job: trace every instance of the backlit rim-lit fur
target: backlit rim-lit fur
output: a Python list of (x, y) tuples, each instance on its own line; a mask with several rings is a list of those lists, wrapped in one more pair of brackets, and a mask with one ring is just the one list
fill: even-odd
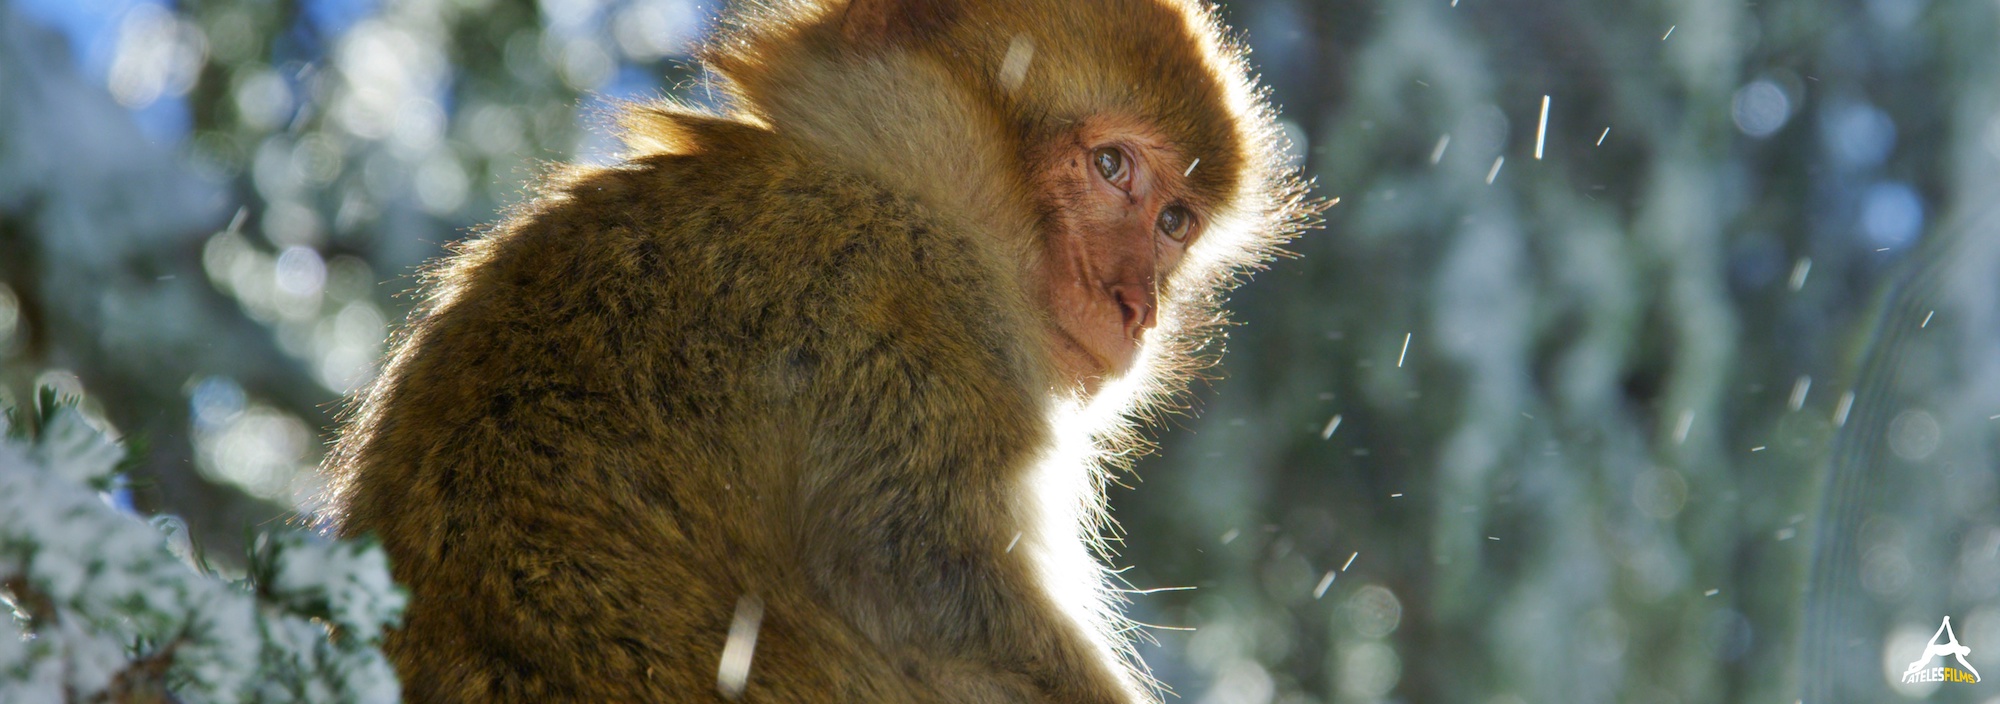
[[(1287, 160), (1289, 146), (1265, 90), (1248, 71), (1246, 45), (1226, 32), (1213, 5), (1185, 0), (939, 0), (925, 5), (962, 21), (1020, 26), (1019, 34), (1046, 34), (1065, 22), (1101, 24), (1122, 11), (1144, 22), (1165, 23), (1134, 32), (1141, 37), (1174, 36), (1182, 45), (1152, 48), (1180, 60), (1191, 54), (1219, 94), (1228, 135), (1203, 142), (1227, 151), (1199, 153), (1190, 181), (1217, 187), (1220, 195), (1203, 204), (1203, 232), (1162, 286), (1159, 319), (1132, 371), (1103, 388), (1087, 404), (1063, 406), (1053, 455), (1035, 476), (1036, 512), (1044, 522), (1020, 549), (1036, 551), (1049, 589), (1112, 658), (1125, 663), (1133, 695), (1151, 699), (1163, 692), (1133, 648), (1144, 626), (1123, 617), (1124, 581), (1106, 567), (1119, 531), (1106, 506), (1105, 484), (1155, 447), (1147, 430), (1188, 409), (1191, 380), (1210, 379), (1221, 352), (1218, 340), (1230, 322), (1221, 307), (1229, 292), (1282, 253), (1281, 246), (1313, 223), (1320, 206), (1306, 199), (1307, 186)], [(771, 114), (788, 109), (772, 103), (831, 59), (827, 53), (847, 50), (834, 26), (849, 3), (838, 0), (767, 0), (738, 6), (699, 52), (700, 60), (724, 80), (718, 87), (733, 101), (731, 118), (766, 124), (816, 118), (810, 114)], [(1019, 130), (1008, 143), (970, 151), (1000, 159), (1035, 136), (1036, 125), (1092, 114), (1194, 108), (1183, 95), (1145, 95), (1149, 66), (1118, 65), (1117, 59), (1042, 43), (1034, 60), (1052, 68), (1030, 70), (1013, 103), (971, 106), (966, 122), (997, 119)], [(679, 137), (687, 119), (711, 119), (681, 106), (655, 105), (632, 109), (625, 120), (627, 144), (637, 151), (676, 151), (692, 147)], [(1007, 94), (998, 78), (1010, 31), (987, 29), (975, 35), (992, 46), (949, 46), (952, 56), (936, 62), (959, 81), (985, 81), (982, 94)], [(1190, 134), (1203, 126), (1168, 124), (1168, 133)], [(978, 139), (983, 130), (974, 124), (957, 133)], [(1003, 170), (1019, 164), (984, 164), (969, 168)], [(1013, 184), (989, 181), (984, 187), (1001, 191)]]
[[(1234, 165), (1211, 157), (1194, 167), (1198, 178), (1202, 170), (1223, 167), (1232, 171), (1233, 195), (1206, 209), (1203, 233), (1161, 288), (1162, 315), (1132, 372), (1100, 393), (1090, 405), (1093, 432), (1111, 463), (1124, 467), (1147, 444), (1141, 430), (1186, 407), (1189, 382), (1204, 375), (1220, 358), (1213, 340), (1229, 323), (1220, 306), (1229, 292), (1282, 253), (1282, 245), (1313, 224), (1319, 206), (1306, 200), (1307, 185), (1288, 163), (1288, 143), (1265, 88), (1259, 85), (1247, 66), (1247, 45), (1223, 29), (1215, 6), (1187, 0), (962, 0), (929, 3), (958, 6), (974, 22), (1008, 15), (1028, 25), (1050, 25), (1050, 17), (1086, 7), (1143, 6), (1169, 9), (1185, 23), (1186, 49), (1198, 56), (1217, 80), (1234, 129)], [(697, 55), (727, 80), (722, 86), (749, 118), (757, 120), (753, 87), (738, 84), (781, 69), (772, 63), (803, 58), (775, 48), (810, 41), (849, 4), (840, 0), (765, 0), (738, 5)], [(1057, 101), (1074, 105), (1113, 108), (1121, 96), (1101, 86), (1087, 86)], [(676, 130), (671, 121), (627, 120), (627, 130), (643, 129), (631, 137), (656, 140)], [(989, 58), (986, 73), (994, 74), (1006, 47), (955, 58), (961, 65)]]

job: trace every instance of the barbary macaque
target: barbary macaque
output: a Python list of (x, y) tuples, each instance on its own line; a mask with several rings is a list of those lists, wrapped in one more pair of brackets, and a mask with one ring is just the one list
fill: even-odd
[(614, 166), (564, 168), (544, 179), (538, 195), (436, 265), (378, 380), (354, 404), (327, 468), (334, 485), (328, 517), (342, 534), (379, 536), (412, 600), (405, 624), (386, 641), (410, 702), (1144, 702), (1158, 694), (1133, 650), (1103, 556), (1104, 480), (1142, 444), (1135, 427), (1183, 390), (1188, 374), (1212, 359), (1220, 296), (1296, 231), (1308, 212), (1269, 107), (1210, 8), (1193, 0), (800, 0), (751, 3), (735, 12), (698, 55), (728, 91), (728, 109), (703, 110), (667, 102), (629, 107), (620, 124), (628, 154)]

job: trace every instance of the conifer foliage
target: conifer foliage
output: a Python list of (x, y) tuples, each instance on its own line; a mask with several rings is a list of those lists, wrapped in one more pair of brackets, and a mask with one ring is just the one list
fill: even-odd
[(390, 580), (385, 554), (373, 543), (329, 541), (308, 533), (280, 530), (256, 538), (246, 578), (236, 579), (209, 570), (189, 547), (180, 521), (169, 517), (146, 519), (115, 507), (109, 497), (123, 482), (119, 468), (126, 449), (95, 428), (75, 403), (43, 388), (34, 405), (8, 412), (0, 439), (0, 527), (0, 593), (13, 613), (0, 617), (0, 702), (392, 702), (398, 698), (398, 682), (378, 646), (385, 629), (400, 621), (406, 597)]

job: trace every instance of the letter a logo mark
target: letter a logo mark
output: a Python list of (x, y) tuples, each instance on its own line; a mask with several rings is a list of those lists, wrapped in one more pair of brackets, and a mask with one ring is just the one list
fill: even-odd
[[(1966, 661), (1965, 656), (1970, 654), (1970, 647), (1959, 644), (1950, 625), (1949, 616), (1946, 616), (1920, 657), (1909, 665), (1903, 677), (1905, 682), (1916, 681), (1933, 659), (1950, 655), (1970, 674), (1972, 683), (1980, 680), (1977, 670)], [(1937, 681), (1927, 679), (1923, 681)]]

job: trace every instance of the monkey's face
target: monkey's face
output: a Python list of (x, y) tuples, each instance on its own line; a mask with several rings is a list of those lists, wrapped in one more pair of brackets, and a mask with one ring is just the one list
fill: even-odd
[(751, 17), (707, 44), (702, 56), (729, 81), (749, 111), (844, 155), (856, 165), (972, 222), (988, 223), (1022, 261), (1024, 291), (1043, 319), (1042, 339), (1059, 384), (1094, 398), (1113, 379), (1148, 399), (1165, 398), (1207, 363), (1206, 344), (1224, 319), (1214, 308), (1246, 269), (1254, 268), (1295, 230), (1300, 187), (1284, 165), (1276, 124), (1241, 62), (1241, 48), (1226, 40), (1205, 0), (802, 0), (747, 4)]
[(1130, 369), (1159, 318), (1162, 299), (1159, 288), (1200, 233), (1202, 217), (1184, 200), (1189, 161), (1135, 120), (1096, 119), (1059, 138), (1040, 157), (1044, 181), (1044, 237), (1036, 277), (1049, 318), (1052, 352), (1061, 374), (1088, 393)]

